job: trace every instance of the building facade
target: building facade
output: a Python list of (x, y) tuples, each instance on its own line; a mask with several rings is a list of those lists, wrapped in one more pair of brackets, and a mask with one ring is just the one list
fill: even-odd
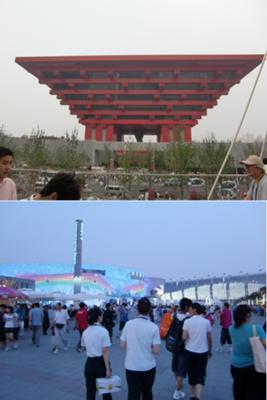
[(137, 142), (142, 142), (143, 135), (155, 135), (158, 142), (164, 143), (180, 140), (187, 142), (191, 142), (191, 128), (196, 125), (203, 116), (207, 114), (207, 110), (216, 106), (221, 95), (226, 95), (232, 86), (239, 83), (241, 79), (258, 65), (262, 59), (262, 55), (131, 55), (127, 56), (76, 56), (54, 57), (16, 57), (16, 62), (39, 79), (39, 83), (47, 85), (50, 89), (50, 94), (57, 96), (61, 104), (69, 107), (70, 113), (76, 115), (80, 123), (85, 126), (85, 139), (98, 142), (120, 142), (124, 140), (124, 135), (135, 135)]

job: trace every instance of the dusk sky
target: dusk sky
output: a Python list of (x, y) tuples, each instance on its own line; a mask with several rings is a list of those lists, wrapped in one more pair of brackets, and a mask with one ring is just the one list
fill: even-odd
[(96, 264), (100, 266), (113, 266), (129, 268), (143, 272), (147, 275), (171, 279), (202, 277), (209, 275), (219, 276), (225, 273), (234, 275), (240, 272), (255, 272), (266, 267), (266, 202), (239, 202), (235, 201), (215, 202), (174, 202), (170, 201), (152, 202), (95, 201), (87, 202), (40, 202), (26, 201), (24, 202), (1, 202), (0, 213), (1, 226), (0, 233), (0, 275), (1, 273), (1, 264), (38, 263), (72, 263), (74, 254), (75, 220), (81, 218), (84, 222), (83, 262)]
[[(225, 0), (221, 1), (207, 0), (83, 0), (47, 0), (42, 2), (34, 0), (1, 0), (0, 5), (1, 20), (0, 29), (1, 42), (0, 55), (1, 68), (0, 81), (1, 96), (0, 125), (4, 125), (8, 133), (18, 136), (31, 133), (32, 129), (38, 126), (50, 135), (61, 136), (77, 127), (80, 139), (84, 138), (84, 127), (79, 124), (75, 116), (70, 116), (67, 106), (61, 106), (55, 96), (49, 95), (49, 87), (39, 84), (37, 79), (14, 62), (17, 56), (109, 55), (138, 54), (264, 54), (266, 50), (267, 26), (267, 0)], [(216, 107), (207, 114), (192, 131), (193, 140), (200, 140), (212, 132), (220, 139), (231, 139), (236, 132), (259, 69), (258, 67), (242, 80), (240, 84), (233, 87), (227, 96), (223, 96)], [(267, 124), (267, 66), (266, 64), (241, 131), (240, 136), (250, 133), (255, 137), (265, 135)]]

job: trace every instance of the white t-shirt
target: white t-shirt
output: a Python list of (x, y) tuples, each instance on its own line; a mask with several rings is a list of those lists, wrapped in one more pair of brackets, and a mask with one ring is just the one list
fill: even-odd
[(7, 328), (14, 328), (15, 326), (15, 316), (16, 315), (12, 314), (5, 313), (3, 316), (5, 323), (4, 327)]
[(86, 352), (88, 357), (99, 357), (103, 355), (103, 348), (105, 347), (109, 347), (112, 345), (111, 344), (108, 332), (104, 327), (98, 324), (95, 324), (90, 326), (83, 332), (81, 341), (81, 345), (86, 348)]
[(66, 324), (67, 322), (68, 319), (69, 321), (69, 316), (67, 311), (63, 309), (60, 311), (56, 310), (55, 313), (54, 317), (55, 323), (62, 324)]
[(207, 333), (211, 331), (211, 326), (209, 321), (200, 315), (195, 315), (190, 318), (185, 320), (183, 326), (183, 330), (187, 331), (189, 336), (185, 343), (185, 349), (192, 352), (197, 353), (203, 353), (208, 352), (208, 346)]
[(121, 341), (126, 342), (126, 349), (125, 368), (129, 370), (136, 371), (147, 371), (155, 367), (156, 363), (151, 347), (153, 345), (160, 345), (160, 341), (159, 330), (156, 324), (152, 323), (148, 318), (141, 316), (127, 322), (122, 332)]

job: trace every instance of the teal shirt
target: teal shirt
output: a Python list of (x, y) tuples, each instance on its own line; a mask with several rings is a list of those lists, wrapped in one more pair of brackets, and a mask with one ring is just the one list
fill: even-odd
[[(249, 323), (245, 323), (240, 327), (236, 329), (233, 325), (229, 330), (232, 341), (232, 347), (233, 347), (231, 363), (234, 367), (238, 368), (242, 368), (254, 365), (253, 355), (250, 343), (249, 338), (253, 336), (253, 324)], [(265, 339), (265, 332), (260, 325), (256, 325), (257, 334), (261, 339)]]

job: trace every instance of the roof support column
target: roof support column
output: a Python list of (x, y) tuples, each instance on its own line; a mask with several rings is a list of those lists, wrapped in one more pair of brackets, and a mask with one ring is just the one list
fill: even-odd
[(184, 135), (184, 142), (191, 142), (192, 138), (191, 137), (191, 127), (189, 126), (185, 126), (183, 127)]
[(86, 125), (85, 128), (85, 140), (91, 140), (92, 138), (92, 126), (90, 125)]
[(161, 127), (160, 142), (165, 142), (165, 143), (169, 142), (169, 126), (163, 125)]
[(111, 142), (113, 141), (114, 130), (114, 126), (113, 125), (109, 125), (107, 126), (106, 141)]

